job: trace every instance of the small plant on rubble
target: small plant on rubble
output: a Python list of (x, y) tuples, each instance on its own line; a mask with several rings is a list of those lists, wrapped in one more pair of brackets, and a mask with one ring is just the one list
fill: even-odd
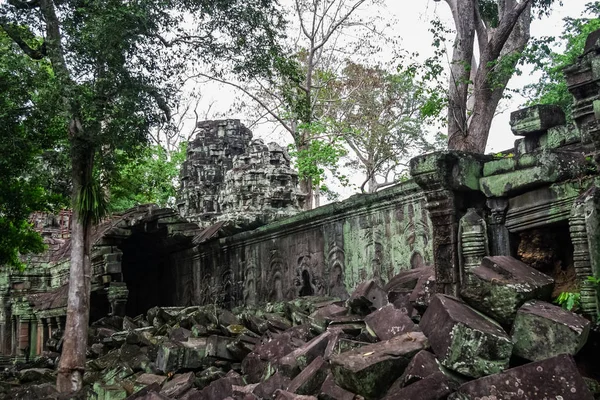
[(563, 292), (553, 301), (562, 307), (567, 310), (572, 311), (579, 308), (580, 304), (580, 297), (581, 297), (580, 293), (570, 292)]

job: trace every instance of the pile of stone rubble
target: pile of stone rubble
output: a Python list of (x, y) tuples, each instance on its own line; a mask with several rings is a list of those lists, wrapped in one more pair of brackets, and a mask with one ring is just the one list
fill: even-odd
[[(327, 400), (378, 399), (394, 400), (481, 399), (573, 399), (582, 400), (593, 399), (599, 383), (581, 375), (573, 357), (587, 342), (591, 324), (588, 320), (547, 302), (554, 286), (551, 278), (510, 257), (488, 257), (463, 281), (462, 299), (433, 293), (434, 279), (431, 267), (400, 273), (383, 287), (372, 281), (361, 283), (346, 302), (328, 298), (306, 297), (291, 301), (229, 311), (213, 306), (178, 308), (154, 308), (138, 318), (107, 317), (93, 324), (90, 330), (87, 370), (85, 375), (86, 391), (79, 398), (97, 399), (192, 400), (314, 399)], [(58, 399), (52, 383), (54, 377), (52, 369), (29, 368), (11, 372), (4, 383), (4, 398)]]

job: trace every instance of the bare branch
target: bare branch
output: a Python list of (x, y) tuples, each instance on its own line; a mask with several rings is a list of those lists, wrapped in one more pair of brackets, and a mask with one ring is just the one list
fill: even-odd
[(40, 48), (36, 49), (29, 46), (21, 37), (16, 27), (12, 24), (2, 23), (0, 26), (13, 41), (13, 42), (19, 46), (24, 53), (32, 59), (36, 60), (40, 60), (46, 57), (47, 54), (46, 49), (46, 44), (45, 40)]

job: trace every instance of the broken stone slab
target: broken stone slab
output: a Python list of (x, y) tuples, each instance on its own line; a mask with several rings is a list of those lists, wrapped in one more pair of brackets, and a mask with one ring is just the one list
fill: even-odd
[(198, 399), (207, 400), (223, 400), (228, 397), (233, 397), (234, 393), (233, 388), (233, 380), (228, 377), (224, 377), (219, 379), (212, 382), (206, 387), (200, 391)]
[(160, 393), (168, 397), (176, 398), (182, 395), (187, 391), (192, 388), (193, 384), (194, 384), (195, 376), (193, 372), (189, 372), (184, 374), (177, 374), (169, 381), (165, 383)]
[(443, 372), (438, 371), (422, 379), (403, 388), (398, 388), (394, 387), (390, 389), (386, 395), (382, 400), (446, 400), (448, 396), (454, 391), (454, 384)]
[(220, 369), (214, 366), (209, 367), (201, 371), (196, 373), (196, 378), (194, 384), (195, 388), (202, 389), (209, 385), (212, 382), (222, 378), (226, 377), (226, 374)]
[(581, 316), (549, 303), (541, 301), (531, 301), (524, 304), (518, 311), (512, 329), (511, 334), (514, 345), (513, 354), (530, 361), (538, 361), (561, 354), (576, 355), (586, 343), (590, 330), (591, 322)]
[(330, 365), (336, 384), (349, 391), (363, 396), (370, 399), (383, 395), (395, 380), (400, 377), (414, 355), (430, 346), (423, 332), (410, 332), (393, 338), (389, 340), (369, 345), (332, 356), (330, 360)]
[(422, 267), (420, 268), (415, 268), (410, 270), (402, 271), (390, 279), (388, 283), (383, 287), (384, 291), (388, 292), (395, 291), (403, 289), (408, 289), (412, 290), (415, 288), (418, 281), (423, 275), (430, 276), (433, 272), (433, 267)]
[(158, 370), (166, 374), (170, 372), (174, 372), (178, 370), (180, 365), (181, 359), (183, 356), (184, 349), (182, 343), (167, 340), (160, 344), (158, 349), (156, 361), (155, 363)]
[(346, 304), (352, 313), (360, 315), (368, 315), (369, 313), (382, 307), (388, 303), (387, 294), (374, 280), (368, 280), (358, 285), (347, 301)]
[(561, 125), (565, 125), (566, 119), (564, 112), (559, 106), (553, 105), (536, 105), (531, 107), (525, 108), (511, 113), (510, 118), (510, 124), (513, 134), (523, 136), (533, 135), (545, 132), (549, 129)]
[(467, 282), (461, 289), (461, 296), (469, 305), (491, 317), (502, 324), (512, 324), (518, 308), (526, 301), (536, 299), (545, 300), (550, 299), (554, 283), (553, 279), (520, 261), (510, 256), (494, 256), (484, 258), (479, 266), (473, 269), (467, 277)]
[(322, 385), (329, 372), (328, 363), (320, 356), (318, 356), (291, 381), (287, 388), (288, 391), (296, 394), (305, 395), (319, 394), (317, 392)]
[(440, 366), (434, 354), (426, 350), (422, 350), (413, 357), (400, 378), (396, 380), (389, 391), (397, 390), (421, 380), (440, 371)]
[(419, 279), (409, 298), (410, 302), (415, 309), (421, 313), (423, 313), (428, 307), (432, 297), (436, 293), (435, 289), (436, 285), (435, 272), (431, 270), (430, 274), (423, 274)]
[(288, 377), (293, 378), (303, 369), (315, 359), (320, 356), (323, 356), (331, 338), (332, 334), (328, 330), (305, 344), (279, 359), (277, 363), (278, 370)]
[(342, 388), (336, 384), (333, 375), (328, 374), (321, 388), (320, 393), (318, 397), (321, 400), (354, 400), (356, 396), (352, 393)]
[(272, 397), (276, 391), (281, 389), (285, 390), (287, 388), (291, 381), (289, 378), (278, 372), (276, 372), (266, 380), (257, 385), (253, 392), (253, 394), (261, 398), (272, 398)]
[(457, 298), (437, 293), (433, 298), (419, 325), (423, 332), (428, 338), (435, 354), (442, 365), (452, 370), (468, 376), (476, 378), (501, 372), (508, 367), (513, 345), (510, 338), (498, 324), (475, 310)]
[(413, 332), (419, 330), (408, 315), (401, 310), (397, 309), (393, 304), (388, 304), (365, 317), (364, 321), (366, 325), (367, 330), (371, 336), (380, 340), (388, 340), (395, 336), (408, 332)]
[(190, 336), (192, 336), (192, 332), (190, 330), (183, 328), (179, 327), (171, 331), (169, 335), (169, 339), (175, 341), (182, 342), (187, 341)]
[(190, 338), (186, 341), (181, 343), (183, 350), (183, 354), (180, 365), (181, 365), (181, 368), (188, 369), (196, 369), (202, 367), (205, 363), (207, 342), (207, 338)]
[(275, 394), (275, 400), (317, 400), (317, 398), (313, 396), (301, 395), (282, 390), (278, 390)]
[(206, 345), (206, 356), (219, 358), (224, 360), (237, 361), (241, 360), (238, 354), (234, 354), (228, 349), (232, 346), (235, 347), (235, 339), (228, 337), (212, 335), (207, 338)]
[(308, 319), (312, 328), (319, 332), (324, 332), (328, 326), (331, 322), (333, 317), (343, 316), (347, 314), (348, 308), (339, 305), (335, 303), (317, 309), (316, 311), (309, 315)]
[(123, 400), (127, 398), (127, 393), (125, 389), (121, 385), (115, 384), (107, 384), (100, 382), (96, 382), (93, 387), (93, 391), (97, 394), (97, 399), (108, 400)]
[(568, 355), (560, 355), (555, 357), (541, 361), (531, 363), (496, 374), (465, 383), (459, 387), (457, 391), (449, 399), (457, 400), (496, 399), (551, 399), (574, 400), (592, 400), (593, 397), (578, 371), (572, 356)]
[(157, 375), (155, 374), (144, 373), (137, 377), (135, 381), (136, 385), (143, 385), (144, 387), (152, 385), (156, 383), (157, 384), (161, 387), (163, 385), (167, 378), (166, 376)]
[(414, 315), (413, 314), (413, 306), (410, 299), (413, 289), (399, 289), (388, 292), (388, 301), (396, 308), (410, 316)]

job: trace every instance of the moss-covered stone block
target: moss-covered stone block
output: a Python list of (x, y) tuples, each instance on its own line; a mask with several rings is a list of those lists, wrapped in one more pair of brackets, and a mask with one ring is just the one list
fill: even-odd
[(394, 381), (400, 377), (414, 355), (429, 346), (427, 339), (421, 332), (412, 332), (397, 336), (387, 341), (373, 344), (332, 356), (330, 360), (330, 364), (336, 384), (345, 389), (369, 399), (378, 398), (385, 393)]
[(516, 166), (516, 160), (512, 157), (503, 157), (486, 162), (483, 167), (483, 176), (485, 177), (507, 172), (514, 170)]
[(562, 125), (564, 126), (559, 126), (548, 129), (547, 133), (541, 136), (539, 142), (541, 147), (545, 149), (552, 149), (564, 146), (570, 144), (579, 142), (581, 139), (581, 135), (579, 131), (575, 126), (570, 125)]
[(510, 122), (512, 132), (516, 135), (530, 135), (542, 133), (553, 127), (563, 125), (566, 123), (565, 114), (559, 106), (553, 105), (538, 105), (519, 110), (511, 113)]
[(497, 323), (483, 315), (455, 297), (438, 294), (433, 297), (427, 310), (421, 320), (419, 326), (430, 341), (432, 349), (443, 366), (467, 376), (476, 378), (501, 372), (508, 367), (513, 345), (510, 338), (502, 328)]
[(511, 324), (515, 317), (520, 306), (528, 300), (537, 299), (550, 299), (554, 283), (552, 278), (532, 268), (520, 261), (510, 256), (496, 256), (492, 257), (485, 257), (482, 261), (480, 266), (472, 270), (461, 290), (461, 297), (472, 307), (504, 324)]
[(533, 361), (538, 361), (556, 356), (560, 354), (568, 354), (575, 355), (586, 343), (590, 328), (590, 321), (576, 314), (549, 303), (541, 301), (531, 301), (524, 304), (517, 312), (511, 333), (514, 344), (513, 353), (522, 358)]

